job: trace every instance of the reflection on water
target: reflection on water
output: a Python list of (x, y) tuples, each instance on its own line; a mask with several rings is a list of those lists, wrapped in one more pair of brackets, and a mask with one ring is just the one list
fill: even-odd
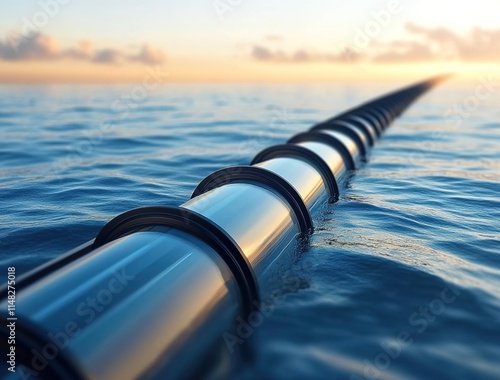
[[(239, 379), (330, 379), (334, 378), (373, 379), (497, 379), (500, 372), (500, 295), (500, 159), (500, 109), (493, 98), (482, 100), (476, 113), (457, 122), (444, 116), (449, 107), (473, 93), (474, 87), (459, 87), (446, 83), (419, 100), (393, 127), (372, 151), (369, 164), (361, 168), (344, 191), (339, 202), (316, 215), (316, 234), (289, 274), (304, 286), (282, 285), (273, 312), (258, 330), (256, 363), (235, 375)], [(214, 170), (230, 165), (247, 164), (259, 149), (279, 143), (316, 122), (392, 88), (394, 84), (376, 88), (292, 85), (252, 86), (174, 86), (156, 90), (124, 117), (112, 109), (113, 101), (129, 91), (129, 86), (1, 86), (0, 191), (3, 209), (0, 218), (1, 264), (17, 265), (19, 274), (95, 236), (104, 223), (124, 210), (147, 205), (177, 205), (186, 201), (199, 181)]]

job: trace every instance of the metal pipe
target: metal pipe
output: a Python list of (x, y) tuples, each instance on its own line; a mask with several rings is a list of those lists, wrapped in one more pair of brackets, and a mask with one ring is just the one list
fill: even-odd
[[(315, 126), (308, 132), (294, 136), (288, 143), (268, 148), (257, 155), (251, 165), (224, 169), (211, 174), (198, 185), (191, 200), (178, 207), (149, 207), (133, 210), (118, 216), (107, 224), (95, 239), (24, 276), (17, 284), (19, 302), (16, 311), (18, 370), (43, 379), (82, 379), (187, 378), (205, 370), (207, 354), (220, 344), (220, 355), (235, 348), (226, 338), (237, 332), (239, 324), (259, 314), (260, 298), (270, 291), (267, 280), (276, 268), (291, 260), (291, 254), (313, 231), (311, 213), (327, 201), (335, 202), (350, 170), (356, 169), (373, 144), (392, 121), (416, 98), (439, 80), (435, 79), (412, 86), (365, 104)], [(4, 317), (0, 329), (2, 351), (9, 353), (7, 321)], [(0, 308), (6, 310), (9, 302), (3, 289)]]
[(185, 353), (179, 350), (191, 341), (190, 350), (198, 350), (196, 342), (211, 341), (222, 332), (206, 327), (198, 317), (214, 315), (225, 324), (232, 324), (239, 312), (240, 299), (234, 276), (216, 252), (204, 242), (178, 230), (157, 227), (147, 231), (140, 231), (115, 240), (66, 266), (41, 283), (35, 283), (23, 289), (19, 296), (18, 314), (18, 339), (28, 339), (34, 335), (43, 341), (24, 349), (33, 355), (32, 368), (46, 377), (59, 378), (63, 376), (52, 369), (52, 357), (57, 360), (65, 356), (79, 368), (73, 372), (64, 370), (65, 378), (108, 379), (137, 378), (154, 372), (157, 367), (170, 358), (170, 370), (182, 377), (183, 372), (176, 369)]

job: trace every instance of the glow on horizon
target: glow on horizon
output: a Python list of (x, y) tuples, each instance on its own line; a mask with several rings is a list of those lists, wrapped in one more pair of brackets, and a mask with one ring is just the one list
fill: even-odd
[[(363, 80), (413, 79), (444, 72), (460, 72), (468, 79), (484, 71), (499, 73), (494, 62), (472, 62), (439, 60), (416, 62), (409, 61), (384, 63), (367, 61), (351, 63), (317, 61), (293, 63), (276, 61), (266, 62), (255, 59), (251, 52), (252, 46), (263, 45), (271, 51), (286, 55), (300, 50), (318, 57), (339, 54), (342, 46), (350, 46), (358, 31), (373, 19), (373, 12), (387, 9), (390, 1), (364, 1), (354, 2), (319, 0), (293, 0), (286, 2), (275, 0), (243, 0), (230, 2), (226, 0), (206, 0), (195, 5), (191, 2), (166, 2), (159, 0), (149, 0), (141, 2), (110, 0), (104, 4), (95, 0), (80, 2), (68, 0), (41, 0), (37, 2), (22, 0), (3, 4), (0, 38), (5, 43), (7, 36), (22, 32), (23, 24), (43, 8), (42, 4), (56, 4), (45, 25), (38, 30), (41, 34), (54, 38), (62, 48), (69, 48), (82, 41), (89, 41), (97, 49), (111, 48), (126, 52), (146, 44), (162, 49), (168, 58), (160, 65), (170, 73), (169, 80), (173, 82), (219, 81), (224, 82), (356, 81)], [(400, 12), (392, 15), (390, 22), (375, 35), (362, 53), (371, 52), (373, 46), (404, 40), (413, 41), (405, 28), (409, 23), (426, 28), (444, 27), (459, 35), (465, 35), (475, 28), (496, 30), (500, 3), (490, 0), (482, 0), (461, 4), (447, 0), (438, 2), (427, 0), (416, 2), (399, 0)], [(0, 82), (118, 82), (139, 80), (144, 74), (145, 62), (123, 62), (119, 64), (105, 64), (67, 59), (25, 60), (5, 60), (0, 60)], [(217, 6), (224, 3), (228, 6), (217, 10)], [(221, 20), (220, 10), (225, 9)]]

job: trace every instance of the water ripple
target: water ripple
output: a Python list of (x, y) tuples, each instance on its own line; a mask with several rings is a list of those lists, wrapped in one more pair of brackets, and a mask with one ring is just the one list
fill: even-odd
[[(471, 88), (449, 89), (444, 86), (419, 101), (404, 117), (398, 120), (372, 152), (368, 164), (359, 169), (337, 203), (315, 216), (316, 233), (289, 271), (289, 282), (273, 284), (282, 296), (271, 298), (275, 309), (258, 330), (255, 341), (257, 356), (253, 364), (234, 373), (234, 379), (471, 379), (497, 379), (500, 372), (500, 178), (499, 123), (485, 120), (495, 120), (499, 104), (486, 103), (457, 129), (441, 118), (448, 106), (470, 94)], [(0, 87), (0, 127), (3, 135), (0, 144), (0, 197), (3, 209), (0, 218), (0, 264), (17, 265), (20, 274), (94, 237), (106, 222), (121, 212), (145, 205), (178, 205), (187, 200), (195, 186), (207, 175), (222, 167), (248, 163), (258, 150), (270, 145), (284, 142), (291, 135), (367, 99), (368, 93), (361, 87), (286, 85), (264, 86), (183, 86), (160, 88), (124, 116), (113, 111), (112, 103), (128, 90), (125, 86), (65, 87)], [(101, 130), (103, 120), (115, 120), (109, 128)], [(397, 338), (406, 332), (409, 343), (403, 345)]]

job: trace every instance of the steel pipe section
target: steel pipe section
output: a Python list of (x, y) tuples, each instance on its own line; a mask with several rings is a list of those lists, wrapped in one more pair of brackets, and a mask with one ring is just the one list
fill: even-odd
[[(313, 231), (312, 214), (324, 204), (337, 201), (344, 184), (352, 171), (360, 167), (368, 152), (389, 125), (411, 102), (442, 79), (436, 78), (403, 89), (371, 101), (312, 127), (310, 131), (293, 136), (288, 143), (271, 147), (259, 153), (250, 165), (224, 169), (210, 175), (197, 186), (191, 199), (179, 207), (144, 207), (121, 214), (107, 224), (95, 239), (20, 278), (17, 285), (16, 326), (16, 349), (17, 372), (40, 379), (79, 379), (112, 380), (198, 377), (209, 370), (214, 371), (213, 363), (228, 363), (249, 358), (249, 338), (238, 335), (238, 327), (259, 317), (260, 299), (271, 292), (271, 281), (278, 268), (289, 265), (297, 248), (301, 247)], [(8, 318), (2, 315), (0, 347), (4, 355), (10, 353)], [(7, 310), (9, 303), (6, 285), (2, 291), (1, 310)], [(230, 366), (217, 366), (218, 378), (230, 372)], [(219, 359), (235, 351), (237, 355), (226, 361)]]

